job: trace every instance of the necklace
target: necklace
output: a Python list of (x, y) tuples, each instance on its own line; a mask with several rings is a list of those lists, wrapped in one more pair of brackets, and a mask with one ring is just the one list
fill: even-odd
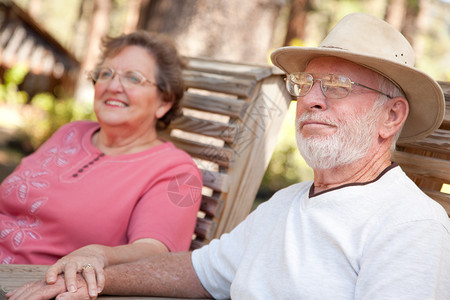
[(73, 176), (71, 177), (77, 177), (85, 170), (91, 165), (92, 165), (96, 162), (102, 157), (106, 154), (103, 153), (101, 153), (92, 160), (88, 163), (86, 164), (75, 173), (71, 175)]

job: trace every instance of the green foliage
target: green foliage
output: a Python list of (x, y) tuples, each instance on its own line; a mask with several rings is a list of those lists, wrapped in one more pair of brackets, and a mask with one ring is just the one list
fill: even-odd
[(4, 83), (0, 84), (0, 126), (7, 127), (25, 136), (25, 140), (30, 144), (32, 149), (36, 149), (60, 127), (65, 124), (72, 121), (84, 119), (95, 119), (91, 104), (78, 102), (73, 99), (58, 99), (54, 96), (48, 93), (44, 93), (38, 94), (28, 101), (29, 97), (27, 93), (18, 89), (18, 85), (22, 82), (28, 70), (22, 66), (17, 66), (5, 72)]
[(25, 77), (28, 72), (28, 68), (24, 65), (17, 65), (17, 66), (6, 71), (4, 77), (4, 84), (0, 84), (0, 102), (3, 102), (13, 104), (25, 104), (28, 99), (28, 94), (22, 91), (18, 91), (18, 85), (22, 83)]
[(26, 65), (22, 64), (18, 64), (13, 68), (10, 69), (5, 72), (5, 83), (8, 84), (13, 84), (18, 85), (23, 82), (24, 79), (28, 72), (28, 69)]
[(95, 120), (91, 105), (89, 104), (78, 102), (73, 99), (57, 99), (52, 95), (48, 93), (42, 93), (35, 96), (31, 101), (31, 105), (42, 112), (44, 113), (37, 118), (33, 118), (28, 121), (34, 125), (28, 128), (29, 135), (33, 146), (36, 147), (43, 143), (47, 139), (60, 127), (65, 124), (76, 120), (87, 119)]

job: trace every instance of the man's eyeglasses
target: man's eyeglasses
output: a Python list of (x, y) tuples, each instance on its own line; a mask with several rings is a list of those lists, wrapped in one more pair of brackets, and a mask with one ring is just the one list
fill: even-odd
[[(297, 97), (302, 97), (308, 94), (312, 88), (315, 81), (320, 81), (320, 86), (323, 93), (327, 98), (338, 99), (348, 96), (352, 90), (352, 86), (355, 85), (374, 91), (392, 99), (392, 97), (380, 91), (352, 81), (346, 75), (332, 74), (315, 74), (303, 72), (298, 72), (296, 73), (288, 74), (286, 81), (286, 88), (291, 95)], [(313, 77), (319, 75), (322, 77), (316, 79)]]
[(89, 75), (92, 80), (96, 83), (98, 82), (102, 83), (106, 83), (112, 80), (116, 74), (119, 76), (120, 83), (125, 87), (132, 87), (140, 85), (144, 85), (147, 81), (151, 85), (157, 86), (156, 83), (149, 80), (143, 75), (137, 71), (127, 71), (123, 72), (114, 70), (113, 68), (107, 67), (102, 67), (90, 72)]

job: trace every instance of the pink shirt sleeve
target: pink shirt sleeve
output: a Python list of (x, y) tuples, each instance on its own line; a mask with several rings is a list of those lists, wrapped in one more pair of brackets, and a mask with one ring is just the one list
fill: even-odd
[(136, 205), (131, 218), (128, 231), (128, 236), (130, 242), (143, 238), (153, 238), (160, 241), (166, 245), (170, 251), (185, 251), (189, 249), (196, 222), (196, 217), (201, 201), (201, 192), (202, 184), (200, 174), (197, 168), (191, 164), (180, 164), (178, 166), (168, 169), (163, 173), (155, 184), (150, 187)]

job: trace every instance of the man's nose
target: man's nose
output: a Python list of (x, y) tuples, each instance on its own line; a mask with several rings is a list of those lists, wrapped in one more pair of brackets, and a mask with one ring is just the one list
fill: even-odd
[(328, 104), (327, 103), (326, 98), (322, 91), (321, 86), (321, 82), (317, 80), (316, 80), (307, 95), (298, 98), (297, 103), (303, 105), (305, 110), (322, 110), (326, 109)]

